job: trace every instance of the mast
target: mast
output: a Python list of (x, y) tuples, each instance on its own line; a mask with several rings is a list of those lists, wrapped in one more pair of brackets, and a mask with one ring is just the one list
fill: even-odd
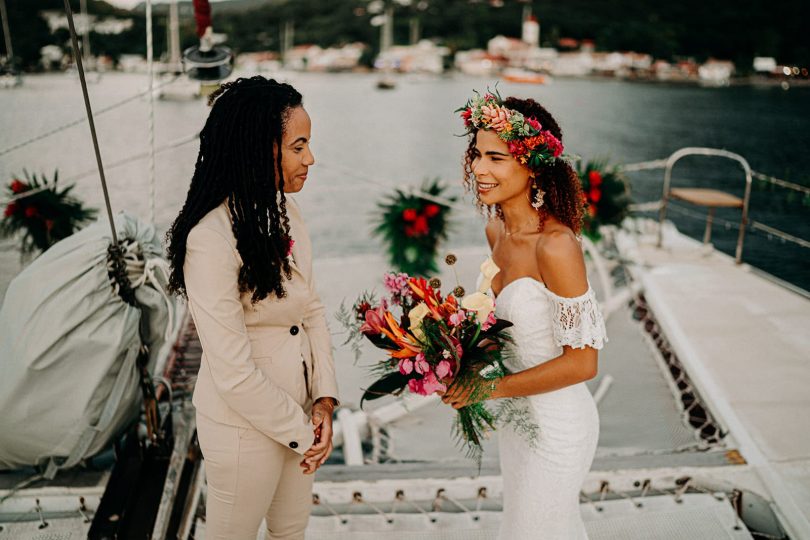
[(180, 64), (181, 58), (179, 28), (179, 17), (177, 0), (173, 0), (170, 4), (169, 17), (169, 51), (168, 70), (174, 72), (178, 72), (182, 71)]
[(5, 43), (7, 63), (13, 71), (13, 50), (10, 35), (5, 0), (0, 0), (0, 16), (2, 19), (2, 25)]
[(381, 42), (380, 51), (382, 52), (388, 50), (393, 44), (393, 26), (394, 6), (391, 4), (387, 4), (385, 11), (385, 17), (384, 22), (381, 28)]

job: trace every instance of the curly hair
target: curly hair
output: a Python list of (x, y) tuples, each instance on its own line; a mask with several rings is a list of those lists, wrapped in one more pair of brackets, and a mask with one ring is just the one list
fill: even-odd
[[(543, 205), (537, 211), (540, 217), (540, 232), (547, 217), (552, 216), (569, 228), (576, 234), (580, 234), (584, 210), (582, 187), (578, 175), (568, 162), (562, 159), (556, 159), (552, 165), (543, 165), (536, 169), (529, 169), (535, 176), (537, 187), (545, 192)], [(544, 129), (548, 130), (562, 142), (562, 131), (558, 123), (548, 111), (533, 99), (523, 99), (509, 97), (504, 100), (503, 106), (519, 112), (527, 118), (533, 117), (538, 120)], [(498, 205), (490, 207), (482, 203), (475, 188), (475, 176), (472, 169), (473, 162), (476, 157), (476, 129), (469, 134), (468, 146), (465, 152), (463, 163), (464, 179), (465, 188), (475, 194), (477, 206), (486, 216), (502, 218), (502, 213)], [(535, 198), (536, 188), (532, 186), (530, 197)]]
[(290, 236), (282, 169), (282, 136), (290, 113), (294, 108), (302, 106), (302, 95), (291, 86), (258, 75), (222, 84), (209, 98), (210, 113), (200, 136), (200, 148), (190, 186), (183, 208), (166, 234), (168, 258), (171, 264), (170, 289), (181, 296), (187, 296), (183, 269), (189, 232), (206, 214), (227, 200), (232, 220), (232, 228), (243, 263), (238, 276), (239, 291), (252, 293), (252, 303), (256, 303), (274, 294), (279, 298), (287, 296), (282, 281), (292, 276), (287, 254)]

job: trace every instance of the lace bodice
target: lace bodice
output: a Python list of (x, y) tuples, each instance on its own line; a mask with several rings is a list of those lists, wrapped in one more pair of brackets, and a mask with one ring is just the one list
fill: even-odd
[(496, 313), (498, 317), (511, 321), (514, 325), (510, 330), (514, 341), (513, 352), (515, 357), (508, 363), (515, 363), (509, 368), (521, 370), (561, 355), (563, 345), (575, 348), (593, 347), (600, 350), (607, 340), (604, 321), (594, 291), (590, 287), (585, 294), (572, 298), (561, 297), (547, 289), (544, 284), (530, 277), (524, 277), (509, 283), (501, 292), (496, 301)]

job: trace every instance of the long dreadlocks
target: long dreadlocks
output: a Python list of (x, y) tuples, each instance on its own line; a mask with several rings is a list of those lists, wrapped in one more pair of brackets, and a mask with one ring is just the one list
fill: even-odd
[(240, 292), (252, 292), (252, 302), (256, 303), (272, 294), (279, 298), (285, 297), (283, 278), (290, 279), (291, 271), (287, 255), (290, 234), (281, 164), (282, 136), (290, 111), (302, 105), (302, 95), (291, 86), (257, 76), (223, 83), (208, 99), (212, 109), (200, 135), (200, 149), (191, 183), (184, 206), (166, 235), (171, 266), (170, 287), (176, 293), (186, 296), (183, 268), (185, 259), (187, 238), (190, 231), (205, 215), (226, 200), (231, 213), (233, 232), (243, 264), (238, 278)]

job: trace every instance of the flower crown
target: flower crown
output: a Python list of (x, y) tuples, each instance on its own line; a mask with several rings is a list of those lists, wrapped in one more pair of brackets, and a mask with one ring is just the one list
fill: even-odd
[(562, 142), (549, 131), (544, 129), (538, 120), (533, 117), (526, 118), (522, 113), (503, 107), (503, 100), (496, 90), (494, 94), (489, 91), (482, 96), (476, 91), (474, 97), (470, 98), (465, 106), (458, 109), (469, 133), (477, 129), (493, 130), (498, 134), (499, 138), (508, 144), (509, 152), (522, 164), (532, 169), (538, 169), (543, 165), (550, 165), (561, 158), (564, 148)]

